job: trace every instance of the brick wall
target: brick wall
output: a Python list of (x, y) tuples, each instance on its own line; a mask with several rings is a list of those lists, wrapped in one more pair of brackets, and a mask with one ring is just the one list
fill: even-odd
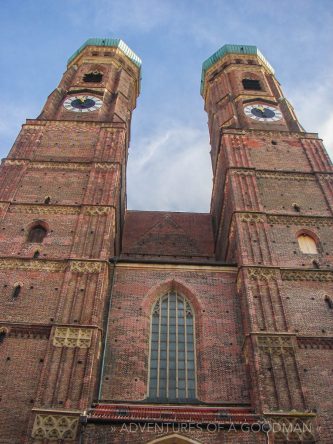
[(202, 270), (198, 268), (188, 271), (167, 266), (149, 266), (133, 268), (129, 265), (118, 267), (112, 294), (112, 303), (107, 344), (107, 356), (103, 384), (102, 399), (119, 400), (145, 400), (147, 390), (150, 318), (152, 307), (158, 297), (163, 295), (173, 287), (189, 299), (195, 309), (197, 354), (198, 399), (204, 402), (227, 402), (242, 403), (248, 401), (247, 384), (241, 353), (242, 342), (240, 313), (235, 294), (235, 275), (231, 272)]

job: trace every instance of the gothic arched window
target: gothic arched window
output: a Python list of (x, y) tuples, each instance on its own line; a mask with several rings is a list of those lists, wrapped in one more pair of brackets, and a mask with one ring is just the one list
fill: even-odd
[(317, 254), (318, 252), (316, 241), (309, 235), (305, 233), (301, 233), (297, 238), (300, 250), (305, 254)]
[(175, 291), (171, 291), (163, 296), (155, 303), (152, 314), (151, 325), (150, 360), (149, 387), (149, 398), (154, 400), (175, 401), (186, 401), (196, 399), (196, 376), (195, 353), (194, 318), (194, 313), (192, 307), (186, 299)]
[(28, 235), (28, 242), (42, 243), (44, 239), (47, 234), (47, 230), (41, 225), (38, 224), (31, 228), (31, 229)]

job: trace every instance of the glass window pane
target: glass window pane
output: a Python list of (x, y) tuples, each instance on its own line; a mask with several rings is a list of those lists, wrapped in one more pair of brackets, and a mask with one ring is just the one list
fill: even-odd
[[(180, 295), (174, 291), (166, 295), (162, 296), (156, 304), (156, 311), (160, 305), (160, 311), (152, 315), (151, 334), (150, 377), (149, 385), (150, 389), (150, 396), (158, 399), (167, 398), (171, 400), (179, 399), (185, 402), (187, 398), (195, 398), (195, 378), (193, 314), (189, 303)], [(185, 387), (188, 387), (188, 396), (186, 396)], [(160, 389), (156, 390), (157, 382)], [(158, 362), (158, 351), (160, 360)]]
[(195, 381), (193, 380), (189, 380), (188, 383), (188, 388), (191, 389), (195, 389)]
[(195, 390), (188, 390), (188, 396), (190, 399), (194, 399), (195, 397)]
[(192, 361), (187, 361), (187, 368), (190, 369), (194, 369), (194, 362)]

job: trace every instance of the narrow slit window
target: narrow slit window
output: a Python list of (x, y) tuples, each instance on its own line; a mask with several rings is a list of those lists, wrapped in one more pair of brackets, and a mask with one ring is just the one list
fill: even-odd
[(12, 293), (12, 298), (15, 299), (18, 297), (21, 291), (21, 287), (22, 289), (21, 285), (15, 285)]
[(262, 90), (259, 80), (249, 79), (244, 79), (242, 80), (243, 88), (246, 90)]
[(149, 398), (155, 400), (175, 402), (185, 402), (196, 398), (196, 376), (195, 353), (194, 318), (194, 313), (188, 301), (181, 295), (175, 291), (171, 291), (166, 295), (162, 296), (155, 305), (153, 310), (151, 322), (150, 363)]
[(309, 235), (304, 233), (300, 235), (299, 235), (297, 239), (298, 241), (299, 247), (302, 253), (307, 254), (317, 254), (318, 252), (317, 246), (315, 240)]

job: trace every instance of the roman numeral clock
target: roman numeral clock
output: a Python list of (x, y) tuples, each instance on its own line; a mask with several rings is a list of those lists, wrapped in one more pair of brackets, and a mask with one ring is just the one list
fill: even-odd
[(266, 122), (273, 122), (278, 121), (282, 119), (282, 115), (281, 111), (277, 108), (273, 106), (269, 106), (260, 104), (252, 104), (244, 107), (244, 111), (247, 116), (257, 121)]
[(101, 108), (103, 103), (101, 99), (91, 95), (76, 95), (67, 98), (64, 102), (63, 105), (67, 110), (75, 112), (91, 112), (97, 110)]

